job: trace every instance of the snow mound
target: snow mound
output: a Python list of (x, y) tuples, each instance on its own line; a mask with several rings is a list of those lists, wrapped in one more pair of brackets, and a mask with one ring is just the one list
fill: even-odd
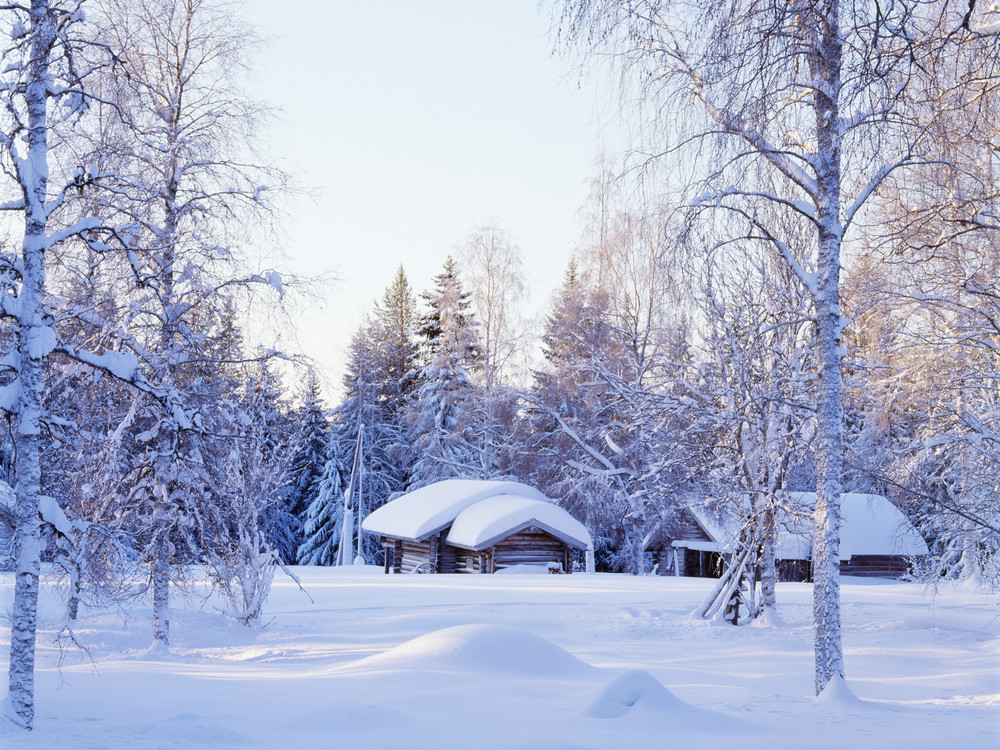
[(634, 711), (652, 712), (659, 713), (685, 711), (692, 708), (679, 699), (647, 672), (642, 670), (629, 670), (618, 676), (607, 685), (585, 711), (585, 715), (600, 719), (620, 718)]
[(862, 709), (869, 708), (870, 704), (858, 698), (851, 690), (843, 677), (837, 676), (831, 678), (821, 693), (815, 699), (816, 703), (833, 708), (848, 709)]
[(504, 626), (478, 624), (451, 627), (425, 634), (384, 652), (355, 662), (356, 666), (396, 669), (405, 669), (450, 672), (501, 673), (550, 679), (578, 677), (595, 669), (552, 642), (528, 632)]

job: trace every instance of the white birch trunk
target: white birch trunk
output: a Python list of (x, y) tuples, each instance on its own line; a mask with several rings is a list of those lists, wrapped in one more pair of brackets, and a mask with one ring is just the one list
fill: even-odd
[(961, 574), (962, 580), (972, 587), (977, 587), (981, 585), (983, 580), (983, 574), (978, 552), (978, 536), (976, 527), (970, 520), (964, 519), (962, 524), (963, 530), (962, 535)]
[(169, 595), (170, 573), (170, 556), (169, 543), (163, 536), (158, 536), (153, 544), (151, 566), (151, 572), (153, 595), (153, 649), (165, 649), (169, 647)]
[(644, 525), (641, 518), (633, 514), (630, 519), (630, 542), (632, 561), (632, 575), (641, 576), (646, 574), (645, 559), (643, 546), (644, 532)]
[(644, 547), (645, 532), (645, 525), (644, 510), (642, 506), (642, 500), (630, 492), (627, 497), (629, 512), (626, 523), (628, 524), (627, 533), (631, 556), (631, 574), (641, 576), (646, 574)]
[(817, 397), (817, 483), (813, 555), (815, 690), (818, 696), (832, 679), (844, 676), (841, 634), (839, 565), (841, 480), (843, 464), (843, 428), (842, 327), (839, 284), (841, 243), (843, 236), (841, 213), (841, 189), (840, 110), (842, 47), (839, 25), (839, 0), (823, 0), (815, 9), (814, 26), (810, 64), (814, 84), (813, 101), (817, 132), (816, 169), (817, 173), (816, 222), (818, 233), (817, 284), (815, 296), (819, 387)]
[[(776, 605), (776, 559), (777, 511), (772, 490), (766, 494), (757, 493), (755, 514), (757, 530), (754, 537), (759, 543), (760, 556), (757, 562), (760, 578), (761, 591), (760, 614), (765, 615), (769, 622), (774, 620)], [(774, 469), (772, 476), (776, 473), (781, 469)]]
[(18, 164), (18, 176), (24, 192), (24, 233), (22, 245), (23, 274), (18, 303), (17, 337), (19, 394), (14, 438), (17, 505), (14, 545), (15, 583), (10, 646), (8, 709), (11, 720), (27, 729), (32, 729), (34, 714), (34, 669), (41, 544), (39, 522), (40, 460), (40, 423), (46, 350), (42, 345), (46, 330), (43, 302), (45, 282), (45, 252), (48, 248), (46, 201), (48, 173), (48, 148), (47, 89), (49, 58), (55, 35), (55, 25), (47, 0), (32, 0), (30, 12), (32, 40), (25, 95), (28, 123), (26, 159)]
[[(776, 609), (776, 584), (777, 580), (775, 546), (775, 534), (772, 520), (772, 530), (765, 533), (762, 542), (762, 552), (760, 561), (761, 583), (761, 610), (772, 622)], [(773, 516), (773, 512), (769, 515)]]
[[(165, 393), (176, 387), (176, 363), (183, 360), (182, 345), (176, 341), (180, 314), (175, 288), (175, 257), (180, 228), (178, 201), (180, 169), (177, 155), (179, 140), (178, 110), (175, 101), (169, 109), (169, 122), (166, 137), (166, 158), (161, 171), (164, 224), (156, 233), (161, 255), (158, 259), (162, 285), (159, 302), (162, 310), (160, 336), (160, 386)], [(153, 461), (155, 510), (153, 516), (152, 547), (149, 551), (153, 592), (153, 649), (167, 649), (169, 645), (169, 597), (172, 549), (170, 534), (176, 520), (172, 495), (178, 470), (179, 428), (173, 417), (164, 410), (161, 414), (156, 456)]]

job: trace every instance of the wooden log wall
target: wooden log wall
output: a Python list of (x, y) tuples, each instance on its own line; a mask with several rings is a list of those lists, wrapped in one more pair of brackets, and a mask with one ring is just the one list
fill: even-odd
[(492, 550), (483, 550), (479, 552), (479, 557), (478, 572), (481, 574), (492, 574), (494, 571), (494, 563), (495, 559)]
[(495, 547), (495, 568), (499, 569), (517, 564), (544, 565), (551, 562), (558, 563), (564, 572), (572, 572), (572, 548), (561, 541), (543, 532), (522, 531), (498, 542)]
[(394, 573), (401, 573), (402, 555), (402, 541), (397, 539), (392, 541), (393, 547), (393, 569)]
[(719, 552), (695, 550), (688, 548), (682, 548), (683, 560), (681, 566), (684, 575), (692, 577), (719, 578), (723, 572), (724, 556)]
[(431, 544), (429, 541), (419, 542), (414, 542), (406, 540), (402, 540), (398, 542), (399, 558), (397, 570), (402, 573), (409, 573), (419, 566), (425, 563), (433, 562), (430, 557), (431, 551)]
[(776, 570), (778, 580), (784, 582), (807, 582), (811, 581), (811, 562), (807, 560), (776, 560)]
[(653, 561), (656, 568), (657, 575), (666, 576), (674, 574), (672, 562), (673, 556), (671, 548), (666, 545), (662, 545), (653, 551)]
[(897, 579), (903, 577), (910, 569), (910, 559), (904, 556), (882, 555), (855, 555), (848, 561), (842, 561), (840, 565), (840, 571), (842, 575), (865, 577), (877, 577)]
[[(904, 577), (910, 571), (910, 561), (908, 557), (902, 556), (880, 555), (854, 555), (851, 559), (840, 563), (840, 574), (861, 577), (877, 577), (895, 579)], [(778, 560), (777, 567), (779, 580), (806, 582), (811, 581), (811, 562), (807, 560)]]
[[(442, 571), (461, 573), (479, 573), (479, 553), (474, 551), (453, 547), (449, 545), (444, 545), (442, 557)], [(449, 571), (445, 566), (448, 560), (452, 566)]]
[(492, 573), (505, 567), (521, 564), (544, 566), (556, 562), (564, 573), (573, 572), (574, 552), (572, 547), (544, 532), (535, 529), (520, 532), (498, 542), (495, 547), (477, 552), (451, 546), (445, 542), (447, 531), (420, 543), (395, 539), (385, 543), (387, 555), (391, 549), (391, 568), (396, 573), (410, 573), (419, 567), (428, 572), (428, 567), (433, 566), (433, 572), (448, 573)]
[(445, 542), (447, 532), (443, 532), (439, 535), (438, 554), (438, 572), (443, 573), (451, 573), (460, 572), (457, 567), (460, 561), (464, 566), (464, 560), (458, 557), (459, 550)]

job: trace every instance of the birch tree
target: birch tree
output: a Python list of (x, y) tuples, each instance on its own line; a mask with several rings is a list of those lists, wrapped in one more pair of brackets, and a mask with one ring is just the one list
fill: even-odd
[(813, 425), (811, 404), (812, 370), (805, 354), (812, 336), (807, 301), (801, 289), (790, 283), (787, 271), (765, 246), (757, 253), (720, 250), (705, 260), (703, 304), (706, 329), (703, 336), (711, 365), (702, 390), (710, 396), (701, 401), (715, 407), (701, 408), (695, 418), (703, 422), (713, 436), (712, 495), (726, 502), (728, 517), (742, 520), (744, 527), (734, 557), (749, 548), (749, 568), (759, 567), (761, 588), (760, 611), (755, 613), (757, 601), (748, 609), (751, 619), (759, 614), (770, 620), (776, 619), (776, 566), (775, 551), (779, 525), (787, 514), (795, 513), (787, 501), (794, 471), (802, 464)]
[(68, 228), (57, 226), (51, 217), (65, 199), (68, 186), (50, 171), (55, 130), (80, 116), (84, 106), (82, 86), (86, 71), (75, 67), (82, 42), (80, 4), (34, 0), (29, 6), (7, 5), (2, 8), (3, 35), (11, 41), (5, 50), (2, 92), (3, 120), (0, 130), (4, 177), (8, 180), (2, 207), (13, 215), (21, 234), (20, 246), (0, 258), (4, 325), (10, 337), (5, 343), (0, 408), (12, 415), (17, 499), (14, 542), (15, 578), (6, 716), (21, 727), (32, 729), (34, 714), (34, 655), (41, 545), (39, 526), (43, 403), (47, 358), (58, 345), (50, 310), (46, 304), (46, 254), (67, 238), (97, 225), (90, 219)]
[(5, 5), (0, 10), (3, 35), (11, 40), (4, 52), (5, 65), (0, 88), (0, 157), (6, 185), (2, 208), (11, 218), (12, 231), (21, 234), (19, 246), (0, 255), (0, 307), (4, 329), (0, 407), (12, 418), (16, 504), (14, 542), (15, 576), (8, 687), (4, 716), (29, 731), (34, 721), (34, 656), (41, 546), (40, 517), (62, 524), (66, 519), (55, 500), (41, 494), (41, 460), (44, 427), (52, 422), (43, 405), (50, 357), (60, 356), (151, 390), (137, 370), (136, 357), (110, 350), (97, 355), (61, 337), (49, 293), (50, 255), (63, 244), (78, 238), (93, 242), (106, 235), (106, 224), (93, 214), (65, 223), (67, 200), (99, 177), (97, 166), (74, 168), (69, 175), (60, 169), (71, 134), (93, 100), (87, 89), (95, 69), (110, 62), (106, 55), (86, 49), (93, 36), (85, 26), (80, 2), (34, 0), (28, 5)]
[(460, 250), (464, 273), (469, 279), (470, 299), (479, 323), (482, 348), (482, 383), (487, 392), (504, 381), (510, 364), (523, 347), (527, 327), (519, 312), (519, 307), (525, 298), (527, 291), (521, 250), (503, 229), (492, 224), (478, 227), (466, 238)]
[(244, 355), (235, 316), (236, 295), (257, 284), (281, 290), (281, 279), (274, 273), (253, 273), (238, 251), (249, 241), (243, 229), (253, 221), (267, 225), (270, 189), (279, 185), (283, 176), (255, 159), (253, 134), (266, 110), (242, 91), (240, 75), (245, 69), (254, 37), (227, 5), (210, 0), (101, 0), (97, 5), (103, 43), (116, 51), (114, 87), (118, 101), (110, 112), (119, 119), (120, 138), (100, 145), (116, 172), (103, 182), (112, 197), (105, 210), (130, 226), (127, 262), (137, 288), (129, 300), (128, 328), (142, 344), (142, 369), (148, 380), (174, 400), (172, 409), (148, 400), (140, 405), (138, 438), (145, 450), (135, 464), (136, 479), (126, 511), (142, 531), (144, 553), (152, 574), (154, 647), (169, 645), (169, 587), (175, 568), (204, 540), (224, 531), (223, 493), (213, 489), (210, 455), (213, 429), (224, 432), (227, 418), (213, 409), (219, 403), (216, 379), (228, 364), (254, 358)]
[(934, 576), (961, 577), (973, 585), (996, 584), (999, 574), (995, 551), (1000, 545), (1000, 522), (995, 506), (995, 488), (1000, 480), (1000, 430), (997, 374), (1000, 369), (1000, 290), (996, 281), (1000, 266), (1000, 195), (993, 143), (996, 137), (996, 95), (989, 92), (950, 111), (941, 124), (962, 137), (938, 140), (938, 162), (920, 167), (920, 179), (896, 183), (881, 197), (889, 220), (868, 228), (870, 255), (858, 273), (865, 288), (854, 296), (872, 331), (880, 331), (879, 349), (864, 341), (866, 390), (880, 396), (881, 428), (896, 460), (865, 468), (911, 508), (939, 561)]
[[(591, 53), (608, 53), (627, 74), (623, 88), (647, 103), (649, 147), (643, 158), (665, 163), (667, 172), (702, 175), (686, 199), (710, 221), (722, 213), (740, 219), (740, 235), (770, 242), (811, 299), (816, 327), (814, 351), (817, 371), (817, 498), (814, 519), (814, 602), (815, 689), (818, 694), (845, 675), (840, 627), (839, 560), (840, 498), (843, 467), (843, 319), (839, 281), (845, 240), (857, 218), (886, 179), (931, 155), (928, 108), (920, 106), (928, 91), (917, 74), (947, 56), (965, 67), (951, 81), (950, 91), (974, 96), (995, 84), (997, 55), (994, 10), (946, 0), (843, 5), (839, 0), (811, 0), (782, 4), (749, 0), (697, 3), (680, 0), (566, 0), (561, 7), (559, 34)], [(794, 247), (767, 218), (786, 212), (810, 222), (811, 236), (807, 247)]]

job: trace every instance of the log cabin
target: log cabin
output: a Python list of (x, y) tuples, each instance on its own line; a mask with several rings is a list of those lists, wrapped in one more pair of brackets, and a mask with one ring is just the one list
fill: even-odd
[(385, 571), (397, 573), (423, 572), (436, 573), (491, 573), (517, 568), (571, 573), (575, 560), (593, 544), (590, 535), (583, 525), (533, 487), (509, 481), (445, 480), (410, 492), (373, 511), (362, 523), (363, 530), (380, 536), (385, 550)]

